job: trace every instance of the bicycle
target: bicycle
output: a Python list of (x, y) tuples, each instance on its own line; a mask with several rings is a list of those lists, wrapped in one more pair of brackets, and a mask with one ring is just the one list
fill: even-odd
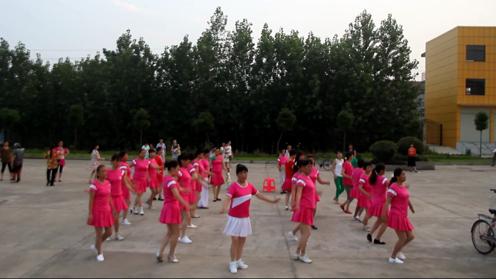
[[(478, 214), (479, 218), (477, 221), (475, 221), (472, 227), (471, 232), (472, 241), (475, 248), (480, 254), (486, 255), (490, 253), (495, 249), (496, 245), (496, 238), (495, 234), (496, 224), (496, 209), (490, 208), (489, 211), (493, 216), (493, 217), (483, 214)], [(492, 192), (496, 193), (496, 189), (491, 189)]]

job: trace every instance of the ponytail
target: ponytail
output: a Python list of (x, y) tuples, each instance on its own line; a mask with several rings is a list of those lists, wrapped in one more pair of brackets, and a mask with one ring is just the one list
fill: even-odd
[(385, 166), (382, 164), (378, 164), (374, 169), (371, 175), (370, 174), (369, 182), (371, 185), (375, 185), (376, 182), (380, 172), (384, 171), (385, 170)]
[(394, 171), (394, 175), (390, 182), (389, 186), (390, 186), (395, 183), (398, 182), (398, 177), (402, 175), (403, 169), (401, 168), (396, 168)]

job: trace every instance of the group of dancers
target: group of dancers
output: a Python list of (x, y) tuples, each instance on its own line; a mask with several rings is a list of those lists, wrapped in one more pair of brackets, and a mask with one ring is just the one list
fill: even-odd
[[(209, 151), (199, 151), (195, 155), (181, 154), (176, 160), (166, 161), (160, 158), (160, 150), (140, 150), (137, 158), (128, 163), (128, 155), (125, 151), (111, 157), (112, 166), (108, 168), (102, 164), (97, 166), (90, 181), (89, 194), (89, 213), (87, 223), (95, 228), (96, 240), (92, 248), (96, 253), (98, 262), (104, 261), (102, 244), (112, 238), (112, 227), (115, 233), (114, 239), (121, 241), (125, 239), (119, 233), (119, 224), (131, 225), (127, 218), (128, 213), (144, 216), (143, 196), (149, 187), (150, 195), (146, 202), (151, 209), (157, 196), (163, 193), (163, 205), (160, 215), (159, 222), (168, 226), (155, 256), (158, 263), (163, 263), (166, 246), (170, 246), (166, 260), (171, 263), (179, 263), (175, 253), (178, 242), (185, 244), (194, 243), (187, 235), (187, 230), (197, 228), (191, 220), (198, 217), (196, 210), (208, 208), (209, 184), (213, 189), (213, 202), (221, 201), (220, 194), (221, 187), (226, 181), (224, 174), (229, 173), (229, 164), (225, 163), (225, 155), (218, 147), (213, 156), (209, 156)], [(400, 264), (407, 258), (400, 252), (413, 238), (413, 228), (407, 216), (408, 207), (414, 212), (410, 201), (404, 170), (396, 169), (390, 182), (384, 175), (385, 167), (379, 164), (373, 168), (372, 164), (360, 160), (356, 168), (350, 167), (353, 154), (346, 154), (341, 170), (345, 187), (349, 188), (347, 201), (339, 206), (348, 214), (350, 205), (354, 198), (358, 200), (354, 218), (361, 221), (366, 229), (369, 218), (376, 217), (376, 222), (367, 235), (367, 240), (379, 244), (386, 244), (380, 240), (382, 235), (388, 226), (396, 231), (399, 239), (388, 262)], [(282, 189), (286, 195), (285, 204), (287, 211), (291, 210), (291, 220), (295, 225), (293, 229), (287, 236), (298, 243), (293, 259), (306, 263), (313, 263), (307, 253), (307, 245), (312, 229), (316, 229), (314, 219), (321, 193), (317, 190), (316, 183), (330, 185), (329, 181), (323, 180), (312, 156), (292, 150), (280, 154), (278, 162), (279, 169), (284, 170), (285, 178), (282, 184)], [(238, 163), (235, 170), (236, 180), (228, 186), (220, 214), (227, 213), (227, 219), (223, 234), (231, 237), (230, 261), (228, 266), (229, 272), (236, 273), (249, 267), (242, 259), (243, 249), (247, 237), (252, 234), (250, 215), (250, 202), (253, 196), (270, 203), (279, 203), (280, 197), (272, 198), (260, 193), (248, 178), (248, 167)], [(134, 203), (131, 207), (131, 193), (135, 193)], [(359, 219), (362, 212), (366, 212), (364, 219)]]

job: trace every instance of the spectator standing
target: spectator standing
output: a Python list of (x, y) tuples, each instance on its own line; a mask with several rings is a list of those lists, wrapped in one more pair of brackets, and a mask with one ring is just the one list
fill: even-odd
[(166, 144), (165, 144), (163, 139), (160, 139), (158, 144), (156, 145), (156, 149), (157, 151), (160, 150), (158, 155), (161, 157), (163, 162), (165, 162), (166, 154)]
[(176, 139), (174, 139), (172, 143), (171, 150), (173, 160), (177, 160), (179, 155), (181, 155), (181, 148), (179, 144), (178, 144)]
[(24, 150), (19, 143), (15, 143), (14, 145), (13, 156), (13, 165), (12, 169), (13, 177), (12, 182), (17, 183), (19, 183), (21, 178), (21, 174), (24, 156)]
[(7, 166), (12, 181), (13, 176), (12, 175), (12, 164), (11, 166), (12, 160), (12, 152), (8, 141), (5, 141), (2, 146), (1, 153), (1, 159), (2, 165), (1, 172), (0, 181), (3, 181), (3, 177), (5, 169)]
[(408, 166), (411, 172), (412, 171), (418, 172), (416, 167), (416, 163), (417, 151), (413, 144), (411, 144), (408, 150)]

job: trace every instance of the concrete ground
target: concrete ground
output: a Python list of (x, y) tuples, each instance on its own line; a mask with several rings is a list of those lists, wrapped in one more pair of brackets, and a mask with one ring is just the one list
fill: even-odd
[[(351, 220), (350, 215), (344, 215), (331, 200), (334, 187), (318, 186), (324, 192), (315, 223), (320, 228), (312, 233), (307, 254), (315, 261), (309, 265), (293, 261), (289, 256), (295, 251), (295, 244), (286, 241), (284, 235), (292, 226), (283, 204), (271, 205), (255, 199), (251, 208), (254, 235), (248, 238), (244, 258), (251, 268), (239, 272), (235, 277), (496, 277), (496, 252), (487, 256), (478, 255), (471, 244), (470, 229), (478, 213), (486, 213), (492, 197), (488, 189), (496, 187), (496, 175), (493, 168), (453, 166), (407, 175), (411, 185), (412, 199), (418, 213), (410, 216), (416, 228), (416, 238), (406, 250), (408, 261), (403, 265), (390, 265), (386, 262), (396, 238), (393, 232), (388, 230), (383, 239), (388, 244), (381, 247), (369, 245), (359, 224)], [(93, 229), (85, 225), (87, 213), (87, 195), (84, 191), (87, 187), (88, 163), (83, 161), (68, 161), (62, 182), (51, 188), (45, 187), (45, 162), (41, 160), (26, 160), (22, 184), (12, 184), (5, 181), (0, 183), (0, 277), (234, 277), (227, 270), (230, 241), (222, 233), (226, 217), (219, 214), (220, 203), (211, 203), (209, 210), (198, 211), (202, 218), (194, 220), (199, 228), (189, 232), (194, 244), (178, 246), (177, 255), (181, 262), (177, 264), (156, 264), (154, 254), (166, 228), (157, 221), (161, 205), (157, 205), (143, 217), (133, 216), (129, 219), (134, 225), (121, 229), (126, 241), (104, 243), (105, 263), (97, 263), (94, 254), (88, 248), (94, 240)], [(260, 189), (264, 176), (275, 176), (274, 165), (249, 164), (249, 179)], [(330, 172), (324, 172), (324, 178), (330, 178)]]

